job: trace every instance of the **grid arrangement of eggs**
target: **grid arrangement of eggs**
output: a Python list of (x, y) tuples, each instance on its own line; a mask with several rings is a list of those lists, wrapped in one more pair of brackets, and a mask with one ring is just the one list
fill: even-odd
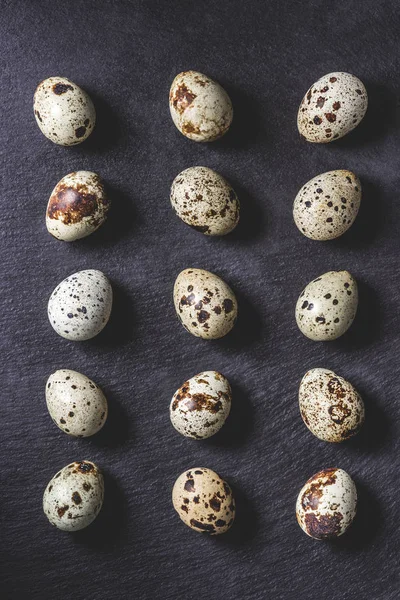
[[(325, 241), (337, 238), (348, 230), (356, 218), (361, 203), (361, 184), (356, 174), (346, 169), (320, 173), (304, 184), (294, 199), (293, 216), (300, 233), (314, 240)], [(325, 75), (310, 87), (300, 105), (297, 120), (298, 132), (311, 143), (329, 143), (351, 132), (363, 120), (368, 102), (366, 89), (358, 78), (348, 73), (336, 72)], [(364, 403), (350, 382), (327, 368), (314, 368), (305, 373), (299, 387), (299, 407), (302, 420), (313, 435), (326, 442), (341, 442), (356, 434), (364, 422)], [(220, 174), (207, 167), (195, 166), (178, 173), (171, 185), (170, 203), (180, 219), (204, 236), (228, 235), (240, 221), (240, 204), (236, 192)], [(97, 270), (83, 270), (68, 276), (56, 286), (48, 301), (48, 318), (55, 332), (69, 340), (80, 341), (94, 338), (107, 325), (112, 309), (113, 289), (105, 274)], [(216, 274), (201, 269), (187, 268), (177, 275), (173, 292), (173, 301), (179, 321), (190, 334), (208, 340), (228, 335), (237, 320), (238, 306), (234, 291)], [(178, 74), (170, 87), (169, 104), (172, 121), (183, 135), (196, 142), (212, 142), (227, 133), (233, 118), (233, 107), (228, 94), (217, 82), (199, 72), (189, 71)], [(295, 307), (295, 318), (300, 331), (312, 341), (335, 340), (346, 332), (355, 318), (358, 302), (357, 283), (348, 271), (331, 271), (322, 274), (303, 287)], [(356, 515), (357, 491), (351, 476), (340, 468), (323, 468), (307, 481), (298, 495), (296, 506), (297, 521), (306, 534), (316, 539), (333, 538), (344, 534)], [(51, 193), (46, 212), (46, 225), (49, 233), (59, 240), (73, 242), (96, 231), (107, 218), (109, 203), (101, 178), (94, 172), (78, 171), (64, 175)], [(189, 375), (172, 396), (170, 408), (171, 425), (182, 435), (198, 441), (218, 434), (229, 415), (233, 399), (229, 380), (216, 370)], [(64, 467), (51, 479), (44, 492), (43, 509), (51, 524), (65, 531), (75, 531), (89, 526), (101, 510), (104, 494), (104, 483), (100, 469), (91, 461), (77, 461)], [(61, 77), (51, 77), (39, 83), (34, 96), (34, 114), (41, 132), (54, 143), (69, 147), (83, 142), (94, 130), (96, 118), (95, 108), (87, 93), (72, 81)], [(230, 486), (210, 468), (192, 467), (177, 477), (172, 490), (172, 503), (181, 520), (193, 530), (213, 535), (226, 532), (235, 520), (235, 502)], [(108, 416), (107, 399), (97, 384), (81, 373), (66, 368), (50, 375), (46, 384), (46, 402), (51, 419), (66, 434), (77, 437), (93, 436), (102, 428)]]

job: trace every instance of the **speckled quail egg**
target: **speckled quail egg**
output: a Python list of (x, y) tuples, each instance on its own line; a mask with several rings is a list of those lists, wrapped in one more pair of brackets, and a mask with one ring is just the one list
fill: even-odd
[(85, 270), (74, 273), (62, 281), (51, 294), (48, 305), (48, 316), (53, 329), (61, 336), (70, 340), (81, 341), (93, 338), (105, 327), (109, 319), (112, 306), (112, 290), (110, 282), (102, 272), (97, 270)]
[(199, 142), (209, 142), (218, 139), (227, 132), (231, 124), (233, 116), (233, 110), (231, 101), (225, 90), (216, 82), (202, 73), (191, 71), (181, 72), (176, 76), (171, 86), (169, 97), (170, 112), (174, 123), (179, 131), (189, 139)]
[(46, 214), (46, 226), (50, 234), (56, 238), (67, 242), (74, 241), (89, 235), (98, 229), (106, 219), (109, 208), (109, 204), (102, 181), (96, 173), (85, 171), (78, 171), (69, 174), (62, 178), (53, 190), (48, 203)]
[(335, 468), (328, 468), (317, 473), (309, 479), (300, 492), (296, 504), (296, 514), (298, 523), (305, 533), (311, 537), (319, 540), (339, 537), (346, 531), (351, 524), (356, 514), (357, 498), (356, 486), (350, 476), (344, 470)]
[(340, 236), (350, 228), (356, 217), (361, 203), (361, 185), (357, 176), (349, 170), (335, 170), (318, 175), (306, 183), (300, 190), (295, 198), (293, 210), (294, 220), (298, 228), (305, 236), (314, 240), (331, 240)]
[(307, 285), (297, 301), (295, 313), (297, 324), (303, 334), (310, 339), (317, 341), (327, 341), (336, 339), (344, 334), (351, 325), (355, 317), (358, 303), (358, 291), (356, 282), (348, 271), (330, 271), (317, 278)]
[(237, 318), (237, 302), (234, 294), (230, 287), (220, 278), (213, 273), (200, 269), (189, 268), (179, 274), (175, 282), (173, 295), (176, 312), (183, 326), (192, 334), (203, 339), (216, 339), (225, 336), (233, 327)]
[(196, 230), (211, 236), (228, 234), (235, 228), (239, 220), (239, 201), (235, 192), (226, 180), (218, 173), (206, 167), (196, 166), (187, 169), (178, 174), (172, 183), (170, 199), (171, 203), (177, 214), (184, 222)]
[(71, 463), (59, 471), (50, 481), (45, 490), (43, 498), (43, 510), (51, 524), (64, 531), (73, 532), (84, 528), (91, 524), (97, 516), (103, 504), (104, 490), (103, 476), (97, 466), (92, 462), (84, 460)]
[(344, 136), (354, 129), (361, 121), (366, 113), (368, 102), (367, 92), (362, 82), (352, 74), (341, 72), (333, 72), (322, 77), (311, 86), (303, 99), (298, 112), (297, 123), (299, 132), (307, 141), (317, 143), (327, 143)]
[(304, 376), (299, 386), (299, 406), (302, 418), (307, 427), (317, 438), (329, 442), (341, 442), (353, 436), (358, 432), (364, 421), (364, 405), (361, 397), (350, 383), (330, 370), (319, 368), (310, 369)]
[(72, 436), (81, 437), (88, 437), (98, 432), (103, 426), (107, 418), (108, 411), (107, 400), (100, 388), (91, 380), (81, 373), (68, 369), (61, 369), (49, 376), (46, 385), (46, 402), (49, 413), (55, 424), (63, 431)]
[(71, 146), (83, 142), (90, 134), (94, 127), (96, 119), (95, 108), (88, 94), (77, 85), (68, 79), (61, 77), (51, 77), (42, 81), (36, 88), (33, 105), (36, 121), (43, 134), (54, 143), (64, 146)]
[(235, 503), (231, 489), (227, 483), (220, 478), (218, 474), (208, 468), (194, 468), (181, 474), (176, 481), (173, 488), (172, 497), (173, 505), (182, 521), (191, 528), (198, 532), (213, 535), (222, 534), (230, 528), (235, 518)]
[(232, 396), (230, 384), (222, 374), (216, 371), (204, 371), (188, 380), (175, 392), (170, 405), (170, 417), (172, 424), (177, 431), (183, 435), (195, 439), (204, 439), (210, 437), (219, 431), (223, 425), (230, 412)]

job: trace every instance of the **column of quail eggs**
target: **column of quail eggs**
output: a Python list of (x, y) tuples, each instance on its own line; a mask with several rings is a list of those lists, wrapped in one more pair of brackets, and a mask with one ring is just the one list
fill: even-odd
[[(55, 287), (48, 304), (48, 316), (53, 329), (61, 336), (69, 340), (80, 341), (95, 337), (107, 324), (112, 309), (112, 289), (108, 278), (99, 270), (84, 270), (70, 275)], [(102, 180), (95, 172), (77, 171), (63, 176), (51, 192), (46, 211), (46, 225), (49, 233), (57, 239), (66, 242), (73, 242), (89, 235), (101, 226), (107, 218), (109, 203)], [(51, 524), (65, 531), (75, 531), (87, 527), (97, 516), (102, 506), (104, 494), (104, 483), (101, 471), (91, 460), (81, 460), (69, 464), (56, 473), (46, 487), (43, 498), (43, 510)], [(38, 125), (44, 135), (54, 143), (64, 146), (72, 146), (82, 142), (92, 133), (96, 119), (95, 108), (88, 94), (72, 81), (61, 77), (51, 77), (39, 83), (34, 95), (34, 114)], [(96, 434), (106, 422), (108, 411), (107, 400), (99, 386), (82, 373), (67, 369), (61, 369), (50, 375), (46, 383), (45, 394), (48, 411), (55, 424), (69, 436), (86, 437)]]
[[(238, 224), (240, 207), (237, 195), (226, 179), (210, 168), (195, 166), (178, 173), (172, 184), (170, 198), (173, 209), (182, 221), (202, 234), (210, 236), (222, 236), (230, 233)], [(236, 322), (238, 309), (236, 298), (230, 286), (216, 274), (200, 269), (186, 268), (177, 276), (172, 294), (178, 318), (187, 331), (195, 336), (208, 340), (221, 338), (230, 332)], [(216, 82), (200, 72), (186, 71), (176, 76), (170, 89), (169, 104), (172, 119), (178, 130), (186, 137), (197, 142), (211, 142), (220, 138), (229, 130), (233, 116), (232, 103), (226, 91)], [(192, 376), (180, 386), (173, 396), (170, 405), (170, 418), (173, 426), (181, 435), (198, 440), (205, 439), (217, 433), (225, 423), (231, 409), (232, 395), (230, 384), (224, 375), (216, 371), (206, 371)], [(192, 467), (180, 475), (175, 482), (172, 493), (173, 506), (184, 523), (196, 531), (213, 535), (224, 533), (232, 526), (235, 516), (235, 503), (230, 486), (217, 474), (209, 468)]]
[[(366, 89), (361, 81), (352, 74), (341, 72), (333, 72), (322, 77), (310, 87), (302, 101), (298, 113), (297, 122), (299, 133), (310, 143), (329, 143), (346, 135), (358, 125), (366, 113), (368, 101)], [(327, 241), (339, 237), (351, 227), (357, 215), (361, 200), (361, 182), (355, 173), (345, 170), (336, 170), (319, 174), (303, 185), (296, 196), (293, 208), (294, 221), (301, 233), (312, 240)], [(300, 413), (306, 427), (320, 440), (337, 443), (348, 439), (358, 432), (364, 422), (364, 406), (362, 398), (350, 382), (332, 371), (324, 368), (313, 368), (304, 375), (299, 386), (299, 403)], [(341, 337), (351, 326), (356, 314), (358, 302), (357, 282), (348, 271), (330, 271), (318, 276), (305, 287), (297, 301), (295, 312), (298, 327), (305, 336), (314, 341), (329, 341)], [(348, 529), (356, 515), (357, 493), (355, 483), (347, 472), (338, 468), (325, 468), (312, 476), (305, 484), (298, 495), (296, 506), (297, 521), (304, 532), (314, 539), (326, 539), (338, 537)]]

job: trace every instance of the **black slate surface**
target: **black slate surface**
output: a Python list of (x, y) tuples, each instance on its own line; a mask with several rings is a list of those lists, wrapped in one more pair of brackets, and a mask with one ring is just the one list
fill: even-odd
[[(252, 599), (397, 599), (400, 594), (398, 568), (399, 378), (399, 156), (397, 107), (399, 92), (399, 18), (397, 1), (228, 2), (24, 1), (2, 1), (0, 25), (1, 145), (1, 398), (0, 406), (2, 599)], [(300, 139), (296, 127), (297, 108), (308, 87), (323, 74), (337, 70), (351, 71), (365, 81), (371, 104), (364, 122), (349, 137), (326, 146), (308, 144)], [(333, 369), (356, 385), (364, 397), (368, 420), (357, 438), (340, 446), (321, 443), (303, 425), (297, 407), (297, 385), (307, 369), (317, 366)], [(295, 227), (290, 211), (298, 188), (316, 174), (336, 168), (352, 169), (361, 177), (364, 193), (361, 211), (353, 229), (337, 241), (322, 244), (305, 239)], [(169, 206), (169, 185), (178, 172), (197, 163), (216, 169), (232, 182), (242, 201), (242, 223), (231, 236), (210, 240), (181, 223)], [(57, 336), (48, 323), (45, 306), (52, 290), (65, 276), (87, 267), (103, 270), (111, 280), (116, 294), (112, 320), (104, 332), (92, 341), (74, 344)], [(237, 293), (241, 316), (234, 332), (219, 342), (206, 342), (192, 337), (177, 323), (171, 297), (175, 275), (190, 265), (221, 274)], [(90, 238), (68, 245), (50, 238), (43, 222), (48, 195), (61, 177), (78, 168), (99, 172), (107, 181), (114, 209), (107, 225)], [(296, 525), (294, 506), (299, 489), (311, 474), (326, 466), (344, 467), (355, 479), (360, 494), (359, 514), (350, 532), (335, 543), (313, 542)], [(202, 71), (221, 82), (231, 96), (235, 111), (233, 128), (223, 140), (205, 146), (188, 141), (175, 129), (168, 112), (168, 90), (175, 73), (189, 69)], [(360, 284), (360, 309), (353, 328), (339, 341), (324, 344), (308, 341), (297, 329), (294, 319), (295, 300), (305, 284), (328, 269), (349, 269)], [(88, 529), (71, 536), (51, 527), (41, 511), (42, 491), (55, 472), (74, 459), (94, 459), (105, 470), (106, 498), (101, 517)], [(170, 495), (176, 476), (194, 465), (212, 467), (232, 484), (238, 501), (237, 523), (227, 535), (210, 539), (186, 529), (172, 509)], [(32, 114), (32, 95), (39, 80), (54, 75), (67, 76), (91, 93), (99, 116), (94, 136), (76, 148), (61, 148), (43, 138)], [(173, 392), (187, 378), (204, 369), (219, 369), (233, 382), (234, 406), (224, 430), (208, 441), (196, 442), (182, 438), (169, 424), (168, 405)], [(91, 376), (106, 391), (110, 407), (109, 422), (100, 434), (88, 440), (70, 439), (54, 426), (45, 408), (44, 383), (56, 368), (72, 368)]]

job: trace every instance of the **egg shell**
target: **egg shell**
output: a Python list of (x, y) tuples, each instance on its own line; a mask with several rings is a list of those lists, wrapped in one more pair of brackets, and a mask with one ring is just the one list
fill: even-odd
[(318, 540), (335, 538), (345, 533), (355, 517), (357, 504), (357, 494), (356, 487), (352, 479), (344, 470), (336, 468), (328, 468), (317, 473), (309, 479), (300, 492), (296, 504), (296, 514), (298, 523), (305, 533), (311, 537)]
[(104, 493), (104, 483), (102, 474), (96, 465), (92, 462), (85, 460), (71, 463), (59, 471), (50, 481), (45, 490), (43, 498), (43, 510), (51, 524), (64, 531), (71, 532), (81, 530), (92, 523), (100, 511), (103, 503)]
[(303, 234), (310, 239), (323, 241), (335, 239), (345, 233), (352, 225), (358, 213), (361, 200), (361, 184), (357, 176), (349, 170), (335, 170), (318, 175), (309, 181), (301, 188), (294, 201), (293, 214), (296, 225)]
[(220, 478), (218, 474), (209, 469), (201, 467), (191, 469), (181, 474), (176, 481), (173, 488), (172, 497), (173, 506), (184, 523), (197, 532), (215, 535), (224, 533), (231, 527), (235, 517), (235, 503), (231, 489), (227, 483)]
[(355, 317), (358, 304), (358, 291), (356, 281), (348, 271), (330, 271), (317, 278), (307, 285), (297, 301), (295, 314), (298, 327), (305, 336), (315, 341), (327, 341), (336, 339), (345, 333), (351, 325)]
[(357, 434), (363, 423), (365, 414), (362, 398), (350, 383), (332, 371), (321, 368), (310, 369), (304, 376), (299, 386), (299, 406), (301, 415), (305, 424), (314, 435), (321, 440), (329, 442), (341, 442)]
[(366, 112), (368, 104), (368, 99), (365, 87), (359, 79), (351, 74), (343, 72), (334, 72), (325, 75), (312, 85), (304, 97), (298, 112), (297, 123), (299, 132), (307, 141), (317, 143), (327, 143), (340, 138), (352, 131), (362, 120)]
[(230, 384), (222, 374), (216, 371), (206, 371), (200, 373), (188, 380), (175, 392), (170, 405), (170, 417), (172, 424), (177, 431), (183, 435), (195, 439), (204, 439), (210, 437), (219, 431), (223, 425), (230, 412), (232, 396)]
[(105, 327), (109, 319), (112, 306), (112, 290), (110, 282), (102, 272), (97, 270), (84, 270), (75, 273), (66, 278), (56, 287), (50, 297), (48, 305), (48, 316), (53, 329), (61, 336), (70, 340), (81, 341), (93, 338)]
[(217, 339), (227, 335), (236, 322), (238, 309), (236, 299), (232, 290), (223, 280), (213, 273), (200, 269), (189, 268), (179, 274), (175, 282), (173, 295), (176, 312), (183, 326), (192, 334), (203, 339)]
[(98, 229), (106, 219), (109, 208), (109, 202), (102, 182), (99, 176), (95, 173), (87, 171), (77, 171), (67, 175), (60, 180), (53, 190), (48, 203), (46, 214), (46, 226), (50, 234), (60, 240), (70, 242), (86, 237)]
[(181, 220), (199, 232), (212, 236), (228, 234), (235, 228), (239, 220), (239, 201), (235, 192), (226, 180), (218, 173), (206, 167), (196, 166), (183, 171), (173, 180), (170, 197), (171, 203), (176, 213)]
[(233, 110), (231, 101), (225, 90), (215, 81), (203, 74), (195, 71), (186, 71), (177, 75), (172, 83), (169, 96), (169, 106), (172, 119), (178, 130), (189, 139), (199, 142), (209, 142), (218, 139), (227, 132), (231, 124), (233, 116)]
[(37, 124), (44, 135), (54, 143), (64, 146), (71, 146), (83, 142), (90, 134), (95, 126), (96, 116), (95, 108), (88, 94), (77, 85), (68, 79), (61, 77), (51, 77), (40, 82), (35, 91), (33, 107)]
[(81, 373), (68, 369), (61, 369), (49, 376), (46, 385), (46, 402), (49, 413), (55, 424), (63, 431), (72, 436), (81, 437), (88, 437), (98, 432), (106, 422), (108, 411), (107, 401), (101, 389), (91, 380)]

